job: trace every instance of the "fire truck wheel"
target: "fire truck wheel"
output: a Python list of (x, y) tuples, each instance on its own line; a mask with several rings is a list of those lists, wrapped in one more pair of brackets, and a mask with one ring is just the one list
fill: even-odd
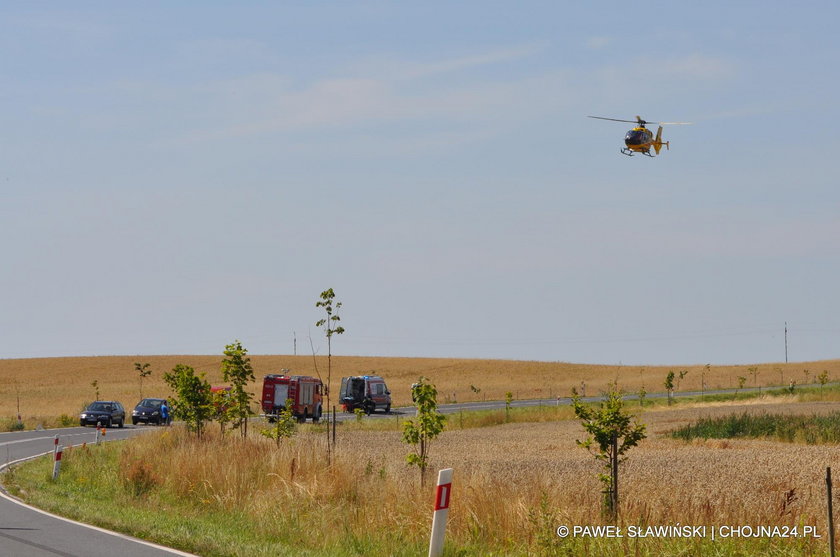
[(388, 414), (392, 413), (391, 412), (391, 406), (392, 405), (388, 404), (385, 409), (385, 413)]
[(322, 414), (320, 405), (316, 411), (314, 415), (312, 417), (312, 422), (317, 424), (320, 420)]

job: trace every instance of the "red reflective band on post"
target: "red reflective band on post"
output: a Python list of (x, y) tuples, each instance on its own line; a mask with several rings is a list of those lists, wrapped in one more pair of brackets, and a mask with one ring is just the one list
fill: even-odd
[(448, 509), (449, 505), (451, 488), (451, 482), (446, 484), (438, 485), (437, 488), (435, 506), (435, 511), (446, 509)]
[(56, 452), (55, 461), (61, 461), (62, 457), (62, 452), (64, 452), (60, 450)]

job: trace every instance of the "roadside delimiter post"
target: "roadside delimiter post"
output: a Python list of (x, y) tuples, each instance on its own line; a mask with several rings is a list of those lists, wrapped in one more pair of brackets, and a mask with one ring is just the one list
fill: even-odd
[(436, 494), (429, 551), (429, 557), (440, 557), (443, 552), (444, 537), (449, 506), (451, 491), (453, 469), (444, 469), (439, 471)]
[(54, 455), (54, 466), (52, 478), (54, 480), (56, 480), (58, 476), (64, 447), (58, 447), (58, 445)]

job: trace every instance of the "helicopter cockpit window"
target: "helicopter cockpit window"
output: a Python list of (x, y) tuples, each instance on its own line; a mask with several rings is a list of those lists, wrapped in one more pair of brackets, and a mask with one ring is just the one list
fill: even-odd
[(632, 130), (628, 131), (625, 137), (625, 143), (628, 145), (639, 145), (644, 143), (644, 134), (642, 131)]

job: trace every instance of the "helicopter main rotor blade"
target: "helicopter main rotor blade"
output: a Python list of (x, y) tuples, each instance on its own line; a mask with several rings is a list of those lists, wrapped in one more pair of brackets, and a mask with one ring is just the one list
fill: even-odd
[[(662, 125), (690, 125), (693, 123), (689, 122), (660, 122), (657, 124)], [(657, 123), (655, 122), (648, 122), (651, 123)]]
[(622, 122), (632, 123), (636, 123), (638, 121), (634, 120), (630, 120), (618, 119), (604, 117), (592, 116), (588, 116), (588, 117), (596, 119), (600, 119), (604, 120)]

